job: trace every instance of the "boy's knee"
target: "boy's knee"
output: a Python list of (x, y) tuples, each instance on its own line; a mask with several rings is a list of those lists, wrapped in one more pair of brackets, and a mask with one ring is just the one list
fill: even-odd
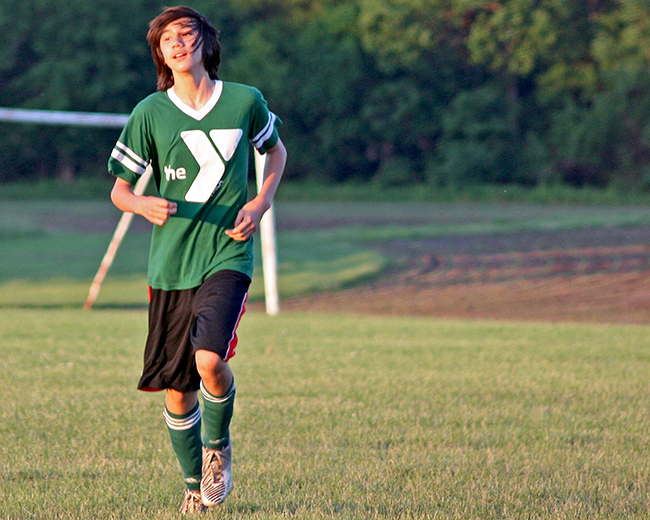
[(190, 392), (186, 393), (171, 389), (167, 389), (166, 393), (165, 402), (167, 408), (170, 412), (178, 414), (184, 414), (191, 410), (197, 404), (197, 397), (196, 392)]
[(229, 373), (230, 369), (226, 362), (217, 354), (213, 352), (205, 350), (198, 350), (195, 355), (197, 370), (203, 380), (208, 380), (221, 377), (225, 373)]

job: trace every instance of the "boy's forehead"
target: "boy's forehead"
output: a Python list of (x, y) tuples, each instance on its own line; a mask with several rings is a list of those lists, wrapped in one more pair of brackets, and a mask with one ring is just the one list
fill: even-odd
[(186, 18), (181, 18), (173, 21), (168, 24), (163, 28), (163, 32), (180, 29), (187, 28), (194, 28), (194, 21), (188, 17), (184, 17)]

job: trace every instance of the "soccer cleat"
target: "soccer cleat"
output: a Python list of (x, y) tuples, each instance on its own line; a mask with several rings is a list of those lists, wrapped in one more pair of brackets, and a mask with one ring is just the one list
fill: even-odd
[(207, 511), (207, 507), (202, 503), (200, 491), (187, 489), (185, 491), (185, 496), (182, 504), (180, 510), (179, 510), (181, 514), (204, 513)]
[(206, 506), (211, 507), (223, 502), (232, 489), (231, 461), (232, 453), (232, 444), (230, 441), (224, 449), (212, 449), (203, 447), (202, 479), (201, 482), (201, 495), (202, 503)]

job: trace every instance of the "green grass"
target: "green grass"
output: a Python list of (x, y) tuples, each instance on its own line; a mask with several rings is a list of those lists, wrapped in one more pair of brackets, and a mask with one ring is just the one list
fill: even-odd
[[(324, 202), (296, 201), (278, 204), (278, 213), (291, 215), (294, 220), (304, 220), (313, 223), (313, 229), (293, 234), (314, 241), (379, 241), (430, 238), (443, 236), (509, 233), (523, 231), (558, 231), (562, 230), (601, 227), (620, 227), (650, 224), (650, 206), (632, 206), (604, 205), (600, 206), (560, 204), (550, 205), (512, 203), (495, 204), (479, 203), (370, 202), (355, 203), (343, 201)], [(322, 230), (317, 224), (322, 221), (331, 222), (331, 226)]]
[[(84, 201), (46, 200), (42, 201), (7, 201), (0, 205), (0, 306), (21, 306), (25, 307), (67, 305), (82, 305), (86, 298), (90, 284), (98, 268), (119, 218), (119, 212), (107, 201)], [(374, 251), (363, 246), (355, 239), (347, 240), (323, 241), (297, 233), (278, 233), (279, 263), (278, 270), (282, 298), (318, 291), (341, 288), (379, 274), (387, 264), (387, 260)], [(150, 233), (148, 227), (141, 225), (126, 235), (100, 293), (97, 305), (110, 307), (143, 305), (147, 303), (146, 274)], [(256, 272), (250, 293), (251, 301), (263, 299), (263, 282), (261, 274), (261, 256), (258, 250)], [(82, 230), (85, 222), (90, 223), (90, 229)], [(103, 223), (97, 231), (97, 222)]]
[[(233, 425), (235, 488), (230, 498), (207, 518), (252, 519), (357, 519), (641, 519), (650, 517), (650, 409), (647, 403), (650, 341), (647, 327), (592, 326), (479, 322), (423, 319), (286, 314), (274, 317), (252, 312), (242, 322), (237, 356), (232, 361), (239, 388)], [(0, 316), (0, 382), (3, 388), (0, 427), (0, 518), (11, 520), (48, 519), (176, 519), (183, 484), (163, 426), (161, 396), (136, 392), (146, 325), (145, 310), (5, 309)]]
[[(342, 201), (355, 202), (366, 201), (375, 202), (396, 201), (452, 203), (466, 202), (495, 203), (513, 202), (533, 204), (553, 204), (562, 203), (596, 205), (629, 204), (644, 205), (650, 203), (650, 192), (623, 185), (606, 188), (553, 185), (542, 185), (531, 187), (516, 185), (470, 185), (459, 187), (444, 187), (423, 183), (389, 187), (373, 182), (350, 182), (335, 184), (310, 181), (296, 181), (284, 179), (276, 198), (286, 201)], [(106, 200), (115, 180), (107, 173), (99, 171), (95, 175), (78, 177), (72, 182), (64, 182), (58, 179), (44, 179), (29, 181), (0, 183), (0, 201), (23, 200)], [(251, 193), (256, 189), (252, 184)]]

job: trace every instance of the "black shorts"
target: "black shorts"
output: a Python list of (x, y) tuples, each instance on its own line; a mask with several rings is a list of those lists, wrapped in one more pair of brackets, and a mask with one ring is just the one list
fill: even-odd
[(200, 379), (196, 366), (194, 355), (197, 350), (208, 350), (214, 352), (227, 361), (234, 355), (237, 342), (236, 329), (245, 310), (245, 304), (251, 279), (245, 274), (230, 269), (215, 273), (200, 286), (192, 289), (168, 291), (157, 289), (150, 289), (149, 330), (145, 348), (143, 373), (137, 389), (148, 391), (156, 391), (169, 388), (183, 392), (199, 390)]

